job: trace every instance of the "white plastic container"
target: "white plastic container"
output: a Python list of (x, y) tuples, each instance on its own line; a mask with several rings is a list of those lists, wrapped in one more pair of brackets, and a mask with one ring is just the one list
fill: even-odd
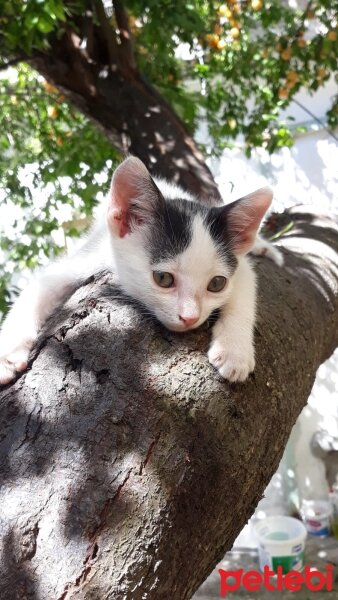
[(301, 571), (304, 566), (304, 551), (307, 532), (304, 524), (300, 521), (291, 517), (285, 516), (271, 516), (259, 521), (255, 526), (255, 530), (258, 541), (260, 568), (263, 572), (265, 565), (277, 573), (277, 567), (281, 566), (284, 574), (292, 570)]
[(313, 536), (326, 537), (330, 535), (330, 524), (332, 512), (332, 507), (329, 501), (321, 500), (309, 500), (307, 501), (303, 501), (301, 509), (302, 517), (309, 534)]

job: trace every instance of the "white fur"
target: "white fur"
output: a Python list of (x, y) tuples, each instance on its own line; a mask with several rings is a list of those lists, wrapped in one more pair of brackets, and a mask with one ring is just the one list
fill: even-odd
[(183, 189), (177, 185), (167, 181), (167, 180), (161, 178), (153, 177), (154, 180), (157, 186), (161, 191), (164, 197), (168, 199), (174, 199), (179, 198), (194, 201), (197, 199), (186, 190)]
[[(255, 277), (249, 261), (245, 256), (239, 257), (239, 264), (233, 276), (230, 265), (221, 260), (210, 235), (199, 216), (194, 218), (191, 243), (186, 250), (174, 258), (151, 265), (145, 248), (145, 235), (146, 225), (142, 225), (123, 237), (116, 236), (109, 228), (103, 211), (99, 210), (99, 215), (88, 235), (72, 255), (52, 264), (45, 270), (23, 291), (6, 318), (0, 336), (0, 384), (8, 383), (21, 371), (26, 368), (30, 350), (43, 324), (53, 311), (90, 275), (103, 269), (110, 269), (116, 272), (121, 286), (128, 294), (142, 302), (168, 328), (175, 331), (187, 330), (183, 319), (195, 319), (194, 328), (202, 324), (214, 309), (221, 308), (221, 315), (213, 330), (212, 342), (209, 352), (209, 360), (218, 369), (222, 376), (232, 381), (243, 381), (254, 368), (253, 330), (255, 317)], [(156, 179), (156, 184), (167, 198), (185, 198), (192, 201), (193, 196), (163, 180)], [(155, 284), (151, 270), (168, 271), (175, 276), (175, 286), (169, 289), (161, 288)], [(280, 263), (280, 253), (260, 238), (254, 251), (258, 253), (268, 253), (269, 257)], [(225, 289), (218, 293), (209, 292), (206, 287), (214, 276), (224, 276), (228, 280)]]
[[(142, 240), (137, 238), (133, 240), (131, 235), (126, 254), (126, 243), (123, 239), (114, 243), (116, 266), (122, 286), (131, 296), (138, 297), (156, 316), (165, 326), (174, 331), (183, 331), (187, 329), (180, 318), (199, 318), (192, 328), (196, 328), (204, 322), (213, 310), (223, 305), (229, 296), (232, 285), (230, 280), (224, 291), (216, 294), (206, 290), (211, 279), (218, 274), (228, 278), (232, 270), (226, 267), (218, 255), (209, 233), (203, 225), (201, 217), (197, 216), (194, 220), (193, 225), (192, 239), (188, 248), (174, 258), (159, 262), (151, 266), (142, 247)], [(174, 275), (176, 284), (173, 288), (165, 289), (156, 285), (152, 276), (152, 269), (169, 272)]]
[(266, 240), (259, 235), (257, 235), (254, 246), (251, 251), (252, 254), (259, 256), (266, 256), (280, 267), (284, 265), (284, 260), (283, 256), (279, 250), (274, 246)]
[(230, 381), (244, 381), (254, 369), (255, 364), (253, 334), (255, 318), (256, 304), (255, 274), (247, 257), (241, 257), (233, 279), (233, 288), (228, 303), (224, 305), (220, 317), (213, 328), (212, 341), (208, 354), (209, 361), (217, 368), (222, 376)]
[(43, 324), (53, 311), (88, 277), (99, 270), (113, 268), (113, 258), (105, 218), (100, 217), (95, 223), (88, 235), (80, 244), (77, 250), (70, 256), (53, 263), (43, 270), (21, 294), (8, 314), (2, 326), (0, 337), (0, 384), (7, 384), (14, 378), (16, 373), (26, 369), (29, 353)]

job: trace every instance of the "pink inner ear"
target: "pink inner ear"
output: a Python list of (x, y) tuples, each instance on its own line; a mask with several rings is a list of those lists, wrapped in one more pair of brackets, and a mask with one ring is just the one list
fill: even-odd
[(109, 223), (113, 230), (118, 233), (119, 237), (123, 238), (127, 233), (130, 233), (130, 227), (128, 223), (128, 213), (123, 211), (118, 208), (110, 208), (108, 211), (108, 219)]
[(251, 251), (254, 244), (258, 229), (264, 216), (272, 201), (272, 191), (268, 188), (262, 188), (236, 201), (231, 208), (228, 215), (228, 221), (231, 238), (231, 245), (235, 253), (240, 254), (245, 254)]
[[(151, 180), (150, 175), (143, 163), (135, 157), (129, 157), (118, 167), (114, 173), (111, 184), (110, 193), (110, 200), (108, 210), (108, 220), (113, 232), (122, 238), (131, 231), (131, 203), (136, 200), (148, 186)], [(140, 221), (140, 219), (135, 220)]]

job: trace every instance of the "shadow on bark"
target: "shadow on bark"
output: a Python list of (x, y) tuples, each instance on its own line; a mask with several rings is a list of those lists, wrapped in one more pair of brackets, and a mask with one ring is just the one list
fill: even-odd
[[(208, 325), (183, 336), (169, 332), (120, 294), (107, 274), (79, 289), (49, 322), (32, 359), (31, 370), (2, 392), (1, 414), (2, 426), (0, 447), (2, 486), (3, 530), (9, 541), (14, 520), (20, 545), (30, 522), (34, 524), (36, 551), (30, 559), (34, 568), (33, 583), (43, 590), (43, 599), (85, 598), (141, 600), (146, 592), (150, 598), (166, 597), (179, 600), (187, 599), (229, 547), (254, 509), (278, 463), (291, 428), (312, 387), (316, 369), (336, 346), (338, 235), (333, 229), (322, 229), (315, 219), (292, 215), (297, 225), (284, 236), (286, 266), (281, 270), (265, 259), (256, 260), (260, 283), (259, 313), (256, 327), (257, 369), (245, 384), (230, 385), (222, 380), (207, 362)], [(297, 243), (299, 249), (308, 236), (318, 240), (313, 249), (305, 248), (304, 255), (292, 253), (288, 248)], [(7, 578), (3, 586), (3, 597), (16, 599)], [(318, 242), (325, 240), (326, 253), (318, 253)], [(6, 562), (9, 578), (17, 569), (11, 566)]]

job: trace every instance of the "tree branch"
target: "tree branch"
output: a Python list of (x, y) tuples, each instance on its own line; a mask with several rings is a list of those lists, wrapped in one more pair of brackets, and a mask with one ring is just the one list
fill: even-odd
[(118, 59), (118, 46), (116, 37), (116, 33), (113, 28), (108, 21), (104, 6), (100, 0), (94, 0), (94, 5), (97, 16), (98, 17), (105, 41), (109, 58), (109, 63), (110, 67), (117, 65)]
[(33, 355), (29, 371), (0, 393), (1, 424), (0, 457), (2, 528), (5, 549), (1, 557), (0, 597), (11, 600), (22, 596), (64, 600), (159, 600), (188, 600), (234, 540), (253, 511), (277, 467), (294, 422), (308, 398), (318, 367), (338, 345), (338, 227), (336, 221), (297, 208), (281, 218), (281, 227), (289, 232), (279, 242), (284, 247), (285, 265), (282, 269), (263, 258), (255, 261), (259, 276), (259, 313), (256, 330), (257, 365), (253, 376), (244, 384), (230, 385), (219, 378), (206, 359), (209, 336), (207, 327), (182, 335), (171, 333), (158, 324), (146, 321), (139, 309), (120, 295), (107, 275), (85, 284), (51, 320)]
[(18, 55), (12, 59), (2, 64), (0, 64), (0, 71), (3, 71), (9, 68), (10, 67), (15, 66), (21, 62), (27, 60), (28, 58), (29, 57), (25, 54), (23, 53), (19, 55)]
[(129, 25), (128, 14), (121, 0), (113, 0), (113, 3), (115, 15), (120, 34), (121, 47), (120, 58), (120, 63), (124, 72), (129, 73), (133, 73), (136, 69), (136, 64), (132, 41), (132, 34)]
[(42, 75), (56, 87), (84, 113), (95, 122), (116, 147), (124, 153), (129, 152), (139, 157), (154, 174), (159, 174), (190, 190), (210, 204), (220, 201), (220, 194), (211, 174), (196, 144), (180, 120), (168, 104), (149, 83), (136, 73), (131, 77), (124, 77), (121, 71), (110, 71), (105, 78), (100, 75), (104, 65), (88, 62), (74, 42), (74, 38), (67, 33), (66, 44), (64, 39), (53, 40), (51, 53), (37, 51), (30, 62)]

